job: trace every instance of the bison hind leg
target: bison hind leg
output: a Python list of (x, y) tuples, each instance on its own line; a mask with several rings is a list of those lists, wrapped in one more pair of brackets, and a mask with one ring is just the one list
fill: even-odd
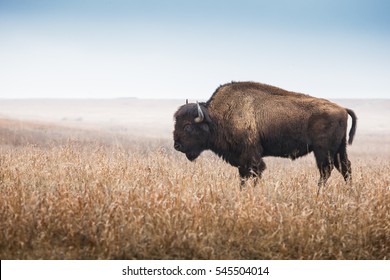
[(318, 182), (318, 188), (317, 195), (319, 194), (321, 187), (325, 187), (326, 183), (330, 176), (334, 166), (333, 157), (330, 152), (316, 151), (315, 152), (315, 156), (317, 164), (320, 174), (320, 178)]
[(337, 169), (342, 175), (346, 183), (350, 183), (352, 182), (351, 169), (351, 163), (348, 158), (346, 148), (346, 139), (344, 138), (342, 143), (339, 148), (334, 158), (334, 164)]

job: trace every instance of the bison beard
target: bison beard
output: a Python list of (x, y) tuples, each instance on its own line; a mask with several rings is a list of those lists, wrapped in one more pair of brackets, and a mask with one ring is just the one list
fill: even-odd
[(175, 114), (174, 146), (176, 150), (185, 153), (187, 158), (191, 161), (195, 160), (203, 150), (210, 149), (229, 163), (238, 168), (242, 182), (251, 177), (259, 178), (265, 167), (263, 157), (270, 156), (285, 157), (293, 159), (303, 156), (313, 151), (315, 156), (320, 175), (318, 192), (327, 181), (334, 166), (342, 174), (346, 182), (351, 181), (351, 164), (348, 158), (346, 149), (347, 141), (347, 128), (348, 114), (352, 119), (352, 124), (349, 134), (349, 144), (351, 144), (356, 130), (357, 117), (353, 111), (342, 107), (325, 99), (319, 99), (303, 94), (288, 91), (268, 85), (251, 82), (234, 82), (219, 87), (206, 103), (191, 103), (181, 106)]
[(186, 156), (188, 160), (193, 161), (201, 154), (199, 153), (189, 152), (185, 154), (187, 155)]

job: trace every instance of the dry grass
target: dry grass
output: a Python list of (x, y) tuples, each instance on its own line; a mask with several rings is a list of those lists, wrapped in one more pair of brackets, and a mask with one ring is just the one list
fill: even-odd
[(359, 145), (351, 154), (355, 182), (352, 188), (345, 185), (338, 173), (334, 172), (326, 189), (317, 198), (316, 193), (317, 171), (311, 156), (292, 162), (285, 160), (266, 158), (268, 167), (259, 185), (240, 191), (237, 171), (210, 153), (205, 153), (194, 163), (188, 162), (183, 155), (172, 151), (170, 142), (132, 142), (124, 138), (78, 131), (73, 139), (67, 141), (65, 136), (74, 135), (74, 130), (22, 122), (17, 126), (11, 121), (2, 119), (0, 134), (0, 259), (375, 259), (390, 259), (390, 167), (388, 151), (377, 149), (375, 155), (360, 153)]

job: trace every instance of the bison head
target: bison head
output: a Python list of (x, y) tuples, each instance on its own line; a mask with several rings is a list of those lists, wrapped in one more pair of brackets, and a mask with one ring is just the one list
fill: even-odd
[(191, 161), (195, 160), (199, 156), (201, 152), (208, 148), (210, 136), (210, 119), (205, 104), (193, 103), (187, 103), (179, 108), (174, 116), (175, 120), (174, 139), (174, 148), (179, 151), (185, 153), (187, 158)]

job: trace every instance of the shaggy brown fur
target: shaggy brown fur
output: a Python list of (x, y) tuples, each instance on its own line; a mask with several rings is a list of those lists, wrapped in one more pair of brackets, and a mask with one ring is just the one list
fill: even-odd
[(191, 104), (183, 105), (175, 114), (175, 129), (174, 134), (175, 148), (180, 151), (186, 153), (188, 159), (193, 160), (204, 150), (210, 149), (234, 166), (238, 167), (240, 176), (243, 180), (252, 177), (259, 177), (266, 166), (261, 157), (270, 156), (286, 157), (294, 159), (313, 151), (315, 156), (320, 173), (319, 186), (324, 185), (329, 177), (334, 165), (340, 171), (346, 181), (351, 181), (351, 164), (347, 157), (346, 144), (346, 137), (348, 114), (352, 117), (352, 125), (349, 136), (349, 141), (351, 145), (356, 129), (356, 116), (352, 110), (344, 108), (327, 100), (313, 97), (303, 94), (287, 91), (273, 86), (252, 82), (234, 82), (218, 87), (208, 102), (200, 104), (205, 117), (201, 123), (195, 123), (194, 118), (198, 116), (197, 105)]

